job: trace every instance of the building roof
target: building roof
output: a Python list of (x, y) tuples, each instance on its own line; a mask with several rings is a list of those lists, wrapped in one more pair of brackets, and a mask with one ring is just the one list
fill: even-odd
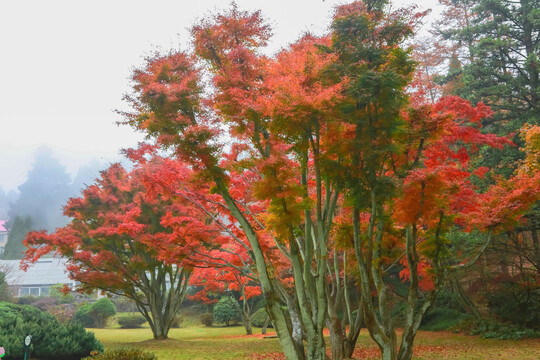
[(0, 270), (6, 269), (6, 281), (9, 285), (18, 286), (41, 285), (68, 284), (73, 284), (75, 281), (69, 278), (66, 270), (66, 264), (67, 260), (62, 258), (46, 258), (44, 259), (40, 259), (33, 265), (28, 268), (26, 272), (20, 269), (19, 270), (20, 260), (0, 260)]
[(9, 231), (5, 228), (5, 224), (8, 222), (5, 220), (0, 220), (0, 232), (5, 232)]

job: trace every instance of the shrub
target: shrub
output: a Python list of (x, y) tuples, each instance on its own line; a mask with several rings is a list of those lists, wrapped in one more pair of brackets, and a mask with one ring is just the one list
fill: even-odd
[(150, 352), (144, 351), (143, 350), (129, 347), (125, 347), (123, 348), (109, 349), (102, 353), (89, 357), (84, 358), (80, 360), (157, 360), (156, 355)]
[(35, 302), (39, 299), (38, 297), (30, 295), (26, 296), (22, 296), (18, 298), (17, 299), (17, 304), (22, 305), (29, 305)]
[[(433, 304), (424, 316), (423, 316), (420, 329), (428, 331), (439, 331), (446, 330), (459, 324), (460, 322), (469, 317), (469, 315), (465, 314), (465, 310), (458, 295), (447, 290), (443, 289), (437, 296)], [(407, 302), (403, 300), (397, 300), (392, 307), (391, 314), (392, 320), (395, 325), (400, 327), (405, 326), (408, 306)]]
[(75, 302), (75, 298), (71, 293), (66, 293), (62, 290), (64, 289), (64, 285), (62, 284), (57, 284), (50, 287), (49, 292), (50, 297), (57, 298), (60, 304), (66, 304), (73, 303)]
[[(265, 308), (261, 308), (253, 313), (251, 317), (251, 321), (253, 326), (258, 327), (263, 327), (265, 322), (268, 317), (268, 316), (267, 312)], [(268, 327), (272, 327), (272, 326), (271, 322), (268, 326)]]
[(58, 322), (64, 324), (70, 321), (73, 317), (75, 313), (75, 308), (73, 304), (61, 304), (54, 307), (48, 309), (48, 312), (54, 316), (56, 318)]
[(184, 318), (182, 316), (178, 315), (173, 319), (173, 321), (171, 325), (172, 328), (180, 328), (181, 325), (184, 320)]
[(91, 316), (92, 306), (91, 304), (84, 304), (78, 309), (72, 319), (72, 322), (77, 322), (81, 324), (82, 326), (87, 327), (95, 327), (96, 325), (94, 318)]
[(540, 332), (516, 324), (502, 323), (493, 319), (477, 320), (479, 319), (468, 319), (463, 321), (451, 330), (462, 332), (471, 335), (478, 335), (483, 338), (491, 338), (503, 340), (519, 340), (527, 338), (533, 338), (540, 337)]
[(117, 319), (119, 326), (124, 329), (139, 328), (146, 322), (146, 319), (141, 315), (136, 315), (138, 314), (134, 315), (119, 316)]
[(470, 318), (470, 316), (464, 314), (458, 311), (453, 309), (443, 308), (433, 308), (428, 311), (424, 316), (422, 320), (421, 327), (419, 327), (423, 330), (432, 331), (438, 331), (447, 330), (457, 325), (466, 318)]
[(115, 298), (110, 299), (114, 304), (116, 308), (117, 312), (138, 312), (137, 306), (133, 300), (126, 297), (119, 297)]
[[(491, 292), (487, 295), (488, 303), (491, 312), (500, 320), (504, 322), (514, 323), (523, 327), (540, 330), (540, 288), (528, 288), (521, 283), (503, 282), (497, 290)], [(530, 278), (530, 283), (535, 284), (535, 280)]]
[(105, 327), (108, 319), (116, 314), (116, 309), (114, 305), (109, 298), (103, 298), (92, 304), (85, 304), (80, 307), (77, 311), (73, 317), (73, 322), (77, 322), (81, 323), (84, 327), (96, 327), (101, 328)]
[(94, 303), (91, 307), (91, 311), (89, 314), (95, 321), (97, 328), (104, 328), (106, 325), (108, 319), (116, 314), (116, 309), (114, 305), (110, 299), (106, 298), (102, 298)]
[(24, 358), (23, 348), (20, 343), (27, 334), (32, 334), (32, 357), (44, 360), (67, 360), (78, 359), (84, 356), (88, 356), (93, 350), (102, 351), (103, 347), (100, 342), (96, 340), (93, 333), (86, 332), (80, 324), (61, 324), (50, 314), (31, 306), (0, 303), (0, 342), (6, 351), (6, 358), (13, 360), (19, 360)]
[(208, 327), (212, 326), (212, 325), (214, 321), (214, 317), (212, 313), (205, 313), (207, 314), (202, 314), (200, 319), (202, 324)]
[(59, 303), (58, 299), (51, 297), (42, 297), (38, 298), (35, 298), (37, 299), (29, 304), (31, 305), (38, 308), (43, 311), (46, 311), (53, 307), (57, 306)]
[(440, 308), (453, 309), (458, 311), (465, 314), (466, 310), (463, 304), (463, 300), (461, 300), (459, 294), (455, 291), (451, 291), (447, 289), (442, 289), (437, 295), (434, 303), (434, 307)]
[(228, 327), (231, 321), (237, 321), (240, 317), (240, 313), (237, 302), (234, 298), (230, 297), (222, 297), (219, 301), (214, 307), (213, 311), (214, 319), (215, 323), (225, 323)]
[(198, 305), (188, 307), (182, 306), (177, 316), (181, 316), (183, 320), (181, 325), (185, 327), (188, 326), (197, 326), (201, 325), (201, 315), (208, 312), (208, 304), (196, 304)]
[(1, 271), (0, 272), (0, 301), (3, 302), (12, 302), (13, 300), (13, 296), (8, 284), (6, 283), (5, 278), (5, 273)]
[[(392, 307), (391, 308), (390, 315), (394, 324), (401, 327), (405, 324), (406, 320), (406, 316), (407, 304), (405, 301), (399, 300), (395, 302), (394, 302)], [(353, 319), (355, 319), (358, 313), (358, 309), (357, 309), (353, 311), (352, 315)]]

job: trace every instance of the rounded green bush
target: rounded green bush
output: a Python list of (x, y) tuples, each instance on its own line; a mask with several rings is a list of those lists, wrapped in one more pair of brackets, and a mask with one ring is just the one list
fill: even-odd
[(122, 329), (125, 329), (140, 328), (142, 324), (146, 323), (146, 319), (141, 315), (135, 314), (137, 315), (133, 315), (119, 316), (117, 319), (118, 323)]
[(207, 314), (202, 314), (200, 318), (202, 324), (208, 327), (212, 326), (213, 322), (214, 322), (214, 318), (212, 313), (205, 313)]
[(230, 297), (222, 297), (219, 301), (214, 307), (213, 311), (214, 319), (215, 323), (225, 323), (228, 327), (231, 321), (236, 321), (240, 319), (240, 313), (237, 302), (234, 298)]
[(116, 308), (112, 301), (108, 298), (102, 298), (92, 304), (90, 316), (92, 316), (94, 319), (98, 328), (104, 328), (106, 325), (108, 319), (112, 316), (116, 315)]
[(50, 360), (54, 359), (63, 360), (79, 359), (84, 356), (88, 356), (93, 351), (103, 351), (103, 347), (93, 334), (85, 331), (84, 327), (79, 324), (61, 324), (50, 314), (42, 311), (32, 306), (6, 303), (0, 303), (0, 344), (6, 349), (6, 358), (12, 360), (20, 360), (24, 358), (22, 340), (28, 334), (32, 335), (31, 353), (33, 358), (38, 358), (42, 360)]
[(91, 306), (93, 305), (89, 304), (83, 304), (77, 311), (73, 317), (72, 322), (77, 323), (77, 322), (81, 324), (83, 326), (88, 328), (95, 327), (96, 327), (96, 324), (94, 319), (91, 315), (91, 310), (92, 312)]

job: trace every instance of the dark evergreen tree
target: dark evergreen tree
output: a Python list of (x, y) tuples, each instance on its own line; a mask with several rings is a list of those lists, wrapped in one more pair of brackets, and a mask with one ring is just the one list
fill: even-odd
[(10, 231), (8, 236), (8, 240), (5, 247), (4, 251), (1, 258), (5, 260), (22, 259), (26, 248), (22, 243), (27, 233), (33, 230), (32, 223), (32, 219), (29, 217), (24, 218), (17, 216), (10, 225)]
[(6, 192), (0, 186), (0, 220), (8, 220), (9, 218), (9, 212), (10, 204), (16, 202), (18, 198), (18, 193), (14, 190), (10, 190)]
[(437, 80), (443, 88), (443, 95), (456, 95), (461, 93), (464, 85), (463, 80), (463, 70), (462, 65), (456, 53), (453, 53), (449, 59), (448, 70), (447, 75)]
[(476, 39), (472, 47), (473, 61), (465, 67), (465, 79), (466, 87), (463, 92), (473, 100), (482, 100), (492, 107), (496, 114), (491, 121), (487, 123), (495, 132), (502, 133), (516, 132), (525, 122), (538, 123), (540, 116), (540, 80), (539, 76), (540, 26), (540, 0), (522, 0), (518, 1), (500, 0), (481, 0), (476, 8), (476, 15), (471, 29)]
[[(448, 40), (459, 55), (459, 60), (463, 63), (462, 74), (455, 61), (449, 71), (446, 81), (460, 80), (459, 86), (453, 89), (455, 93), (475, 103), (482, 101), (490, 106), (494, 112), (493, 116), (483, 120), (484, 131), (504, 135), (515, 134), (513, 140), (519, 146), (500, 149), (484, 149), (476, 161), (476, 166), (485, 166), (507, 177), (513, 173), (522, 155), (518, 148), (523, 145), (518, 135), (521, 127), (525, 124), (538, 124), (540, 120), (540, 0), (439, 0), (445, 7), (443, 19), (439, 21), (437, 31), (443, 40)], [(482, 183), (489, 182), (490, 175)]]
[(12, 219), (17, 216), (31, 216), (34, 228), (39, 230), (44, 229), (51, 231), (66, 224), (68, 219), (62, 215), (62, 207), (70, 195), (70, 186), (71, 180), (64, 167), (52, 155), (50, 149), (46, 148), (41, 148), (36, 155), (35, 162), (32, 168), (28, 173), (26, 181), (18, 187), (20, 194), (19, 199), (11, 206), (10, 215)]
[[(473, 101), (481, 100), (490, 105), (495, 112), (494, 116), (485, 123), (486, 130), (503, 135), (512, 133), (516, 134), (514, 141), (520, 145), (519, 130), (525, 123), (536, 124), (540, 123), (540, 85), (539, 70), (540, 62), (538, 56), (540, 49), (540, 0), (522, 0), (518, 1), (498, 0), (481, 0), (476, 9), (476, 17), (473, 29), (477, 39), (472, 49), (475, 61), (465, 67), (464, 79), (465, 83), (464, 93)], [(496, 168), (498, 173), (509, 176), (514, 170), (520, 155), (517, 147), (499, 151), (483, 151), (480, 164), (492, 168)]]
[(240, 313), (239, 306), (236, 301), (233, 297), (228, 296), (220, 299), (218, 303), (214, 307), (213, 311), (214, 321), (217, 323), (224, 323), (228, 326), (230, 326), (231, 321), (235, 321), (240, 320)]

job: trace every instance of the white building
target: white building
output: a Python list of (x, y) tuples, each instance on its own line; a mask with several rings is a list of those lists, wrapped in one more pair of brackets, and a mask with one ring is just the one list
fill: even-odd
[(52, 285), (61, 284), (67, 284), (70, 288), (74, 288), (75, 282), (69, 278), (66, 269), (66, 264), (67, 260), (62, 258), (44, 258), (39, 260), (28, 268), (26, 272), (19, 268), (20, 260), (0, 260), (0, 271), (6, 272), (6, 281), (16, 297), (26, 296), (30, 295), (37, 296), (47, 296), (49, 293), (49, 289)]

